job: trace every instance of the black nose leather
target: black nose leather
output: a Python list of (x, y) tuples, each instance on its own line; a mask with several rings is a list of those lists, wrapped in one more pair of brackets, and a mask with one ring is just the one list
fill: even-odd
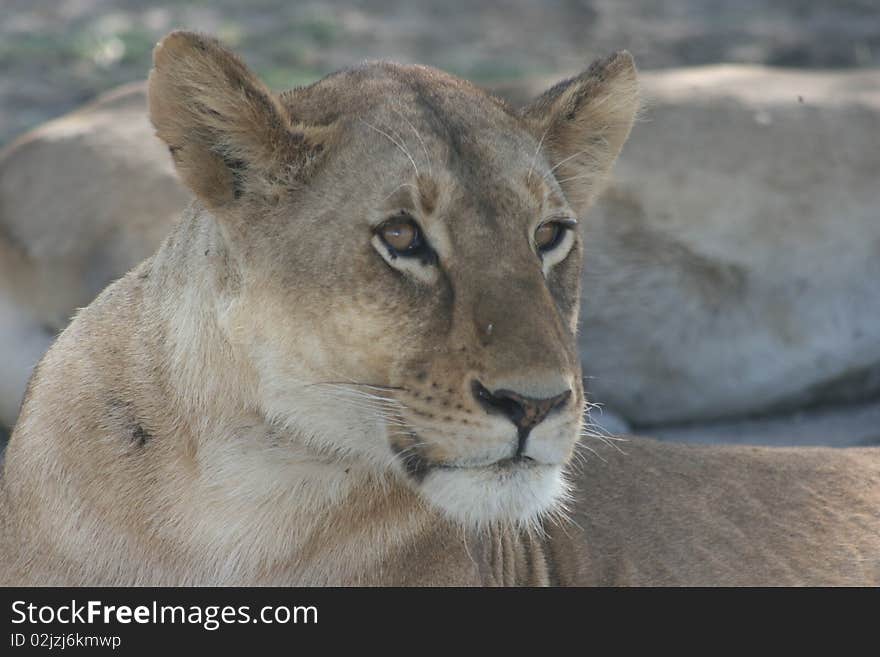
[(540, 399), (528, 397), (507, 389), (502, 389), (490, 391), (477, 380), (472, 383), (472, 393), (482, 407), (491, 413), (499, 413), (505, 416), (517, 427), (519, 434), (519, 445), (517, 456), (521, 455), (530, 430), (541, 422), (555, 409), (565, 404), (571, 395), (571, 389), (553, 397)]

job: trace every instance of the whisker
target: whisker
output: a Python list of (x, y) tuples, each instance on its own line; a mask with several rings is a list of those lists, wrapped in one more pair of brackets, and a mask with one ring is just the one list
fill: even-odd
[(395, 140), (392, 136), (362, 119), (359, 120), (368, 127), (378, 133), (384, 136), (388, 139), (407, 156), (415, 171), (417, 179), (420, 175), (420, 174), (417, 166), (413, 158), (407, 149), (399, 142)]
[(348, 386), (348, 385), (365, 387), (384, 390), (406, 390), (406, 388), (401, 386), (393, 386), (371, 383), (363, 383), (352, 380), (347, 381), (327, 381), (315, 382), (307, 384), (304, 384), (304, 387), (323, 385), (343, 385)]
[(582, 442), (577, 442), (578, 449), (584, 449), (588, 451), (595, 456), (604, 463), (607, 463), (607, 460), (598, 453), (598, 452)]
[[(402, 136), (396, 129), (389, 127), (387, 129), (398, 142), (402, 145), (406, 152), (413, 161), (415, 159), (411, 152), (408, 148), (406, 140)], [(417, 175), (418, 178), (418, 172)]]
[(567, 178), (561, 179), (557, 181), (559, 185), (575, 180), (589, 178), (597, 178), (597, 172), (591, 172), (589, 173), (573, 176)]
[[(579, 156), (587, 153), (594, 148), (592, 145), (591, 147), (584, 149), (573, 154), (565, 158), (559, 162), (554, 165), (543, 177), (545, 179), (549, 176), (561, 166), (567, 162)], [(597, 158), (590, 158), (594, 160)]]
[(429, 167), (429, 175), (433, 178), (433, 169), (426, 145), (417, 129), (401, 112), (395, 109), (393, 111), (405, 121), (415, 133), (418, 140), (425, 154), (426, 162)]
[(544, 140), (549, 131), (550, 127), (549, 125), (543, 133), (539, 141), (536, 149), (533, 155), (530, 166), (527, 176), (527, 181), (530, 181), (532, 172), (535, 164), (537, 156), (541, 149)]
[(385, 197), (381, 200), (385, 201), (398, 191), (400, 189), (406, 187), (410, 187), (417, 190), (416, 185), (409, 183), (403, 183), (398, 186), (393, 190)]

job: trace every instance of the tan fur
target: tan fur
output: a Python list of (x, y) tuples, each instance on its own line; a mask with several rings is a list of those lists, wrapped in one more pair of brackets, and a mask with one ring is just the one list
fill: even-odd
[[(880, 469), (876, 452), (705, 450), (635, 440), (579, 467), (572, 463), (584, 401), (574, 333), (578, 309), (581, 245), (575, 230), (559, 258), (539, 259), (530, 238), (540, 221), (581, 212), (617, 156), (637, 107), (634, 66), (626, 53), (615, 56), (544, 96), (521, 113), (459, 79), (428, 68), (376, 63), (336, 74), (310, 87), (273, 96), (228, 52), (208, 37), (175, 32), (158, 45), (150, 85), (151, 117), (197, 199), (157, 253), (82, 310), (40, 362), (6, 453), (0, 509), (0, 584), (351, 584), (866, 583), (878, 580)], [(533, 429), (523, 451), (530, 460), (508, 463), (518, 442), (512, 422), (483, 410), (470, 389), (474, 381), (540, 399), (570, 390), (567, 403)], [(437, 255), (434, 263), (389, 256), (376, 243), (375, 226), (404, 208), (418, 220)], [(557, 513), (566, 502), (561, 470), (569, 469), (571, 522)]]

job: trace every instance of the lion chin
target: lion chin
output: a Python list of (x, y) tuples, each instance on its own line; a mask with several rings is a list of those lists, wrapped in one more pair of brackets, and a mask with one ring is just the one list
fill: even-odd
[(450, 519), (467, 527), (485, 528), (497, 525), (512, 525), (525, 528), (536, 527), (542, 518), (563, 512), (569, 489), (561, 465), (542, 465), (528, 459), (481, 467), (459, 467), (435, 469), (427, 474), (419, 489), (423, 497), (430, 503), (444, 512)]

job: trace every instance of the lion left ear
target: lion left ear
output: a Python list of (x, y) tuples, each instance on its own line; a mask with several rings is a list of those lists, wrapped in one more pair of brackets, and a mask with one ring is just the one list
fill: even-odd
[(215, 39), (194, 32), (176, 31), (165, 37), (154, 49), (154, 65), (149, 77), (148, 89), (150, 118), (158, 135), (169, 147), (177, 170), (183, 181), (207, 207), (214, 209), (234, 207), (244, 195), (272, 198), (290, 187), (304, 172), (322, 146), (320, 138), (329, 131), (296, 124), (280, 101), (245, 65), (241, 60)]
[(621, 51), (604, 60), (597, 61), (579, 76), (559, 83), (546, 92), (520, 112), (536, 139), (540, 140), (541, 148), (547, 155), (555, 176), (572, 208), (582, 216), (599, 193), (629, 134), (640, 105), (638, 79), (633, 57), (627, 52)]

